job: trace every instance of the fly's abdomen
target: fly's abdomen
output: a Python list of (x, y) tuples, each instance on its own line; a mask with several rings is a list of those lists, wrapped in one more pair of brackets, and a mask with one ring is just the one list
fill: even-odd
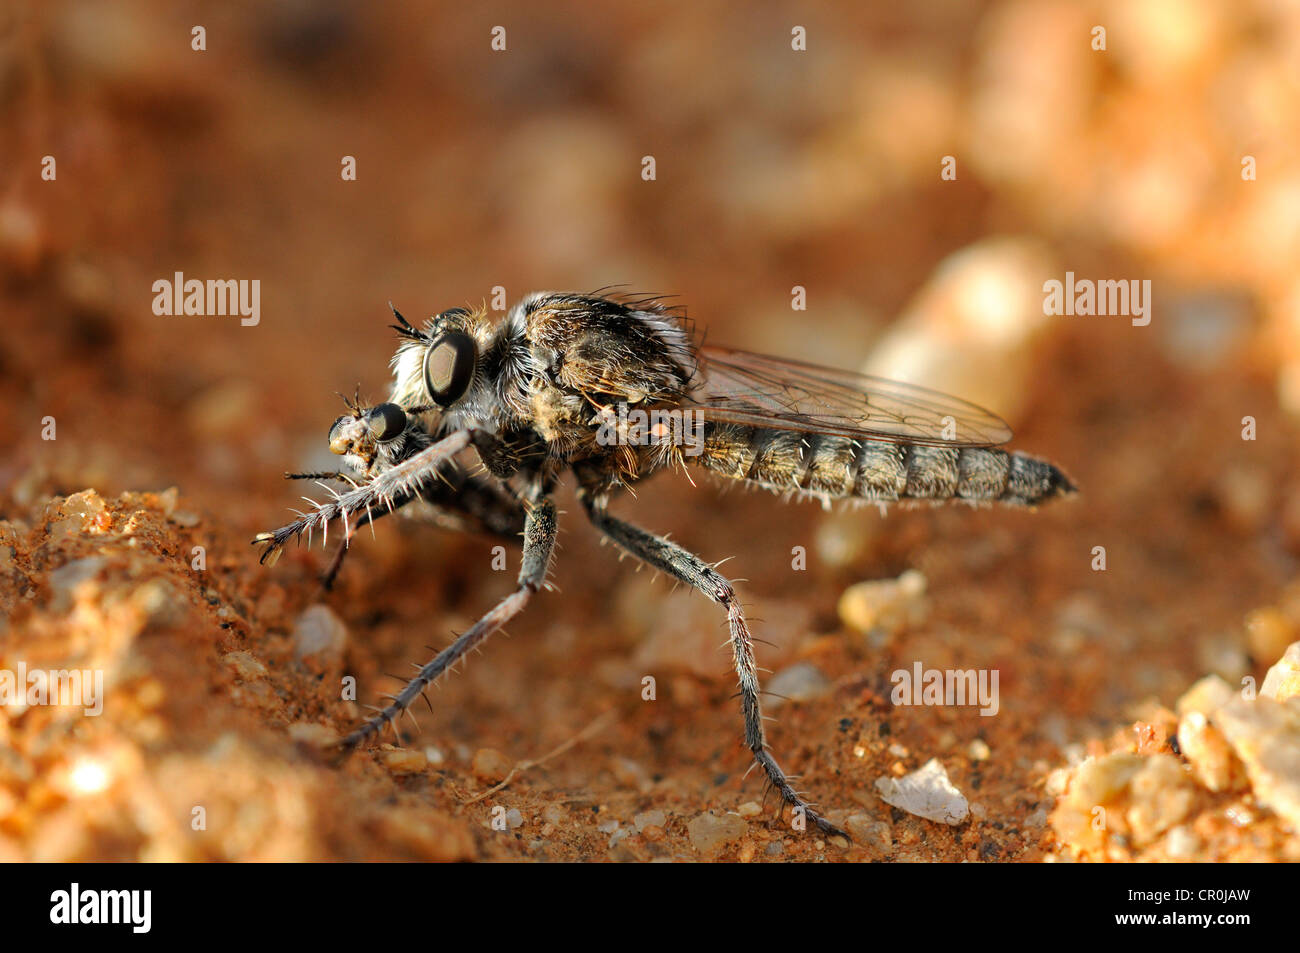
[(1060, 470), (1046, 461), (1001, 449), (912, 445), (741, 425), (708, 423), (705, 427), (703, 453), (689, 459), (713, 473), (763, 486), (776, 492), (805, 492), (829, 499), (859, 499), (881, 502), (909, 500), (958, 500), (999, 502), (1014, 505), (1033, 505), (1075, 489)]

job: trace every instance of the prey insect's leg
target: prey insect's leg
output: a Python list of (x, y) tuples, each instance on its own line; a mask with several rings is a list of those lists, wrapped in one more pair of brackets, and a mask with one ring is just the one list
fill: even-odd
[(768, 749), (759, 701), (759, 686), (751, 636), (745, 617), (730, 582), (696, 556), (676, 544), (609, 515), (604, 508), (584, 500), (589, 517), (597, 528), (628, 553), (691, 586), (721, 605), (727, 612), (734, 664), (738, 676), (745, 726), (745, 742), (769, 781), (784, 800), (828, 835), (848, 836), (813, 810), (796, 792)]
[(544, 497), (530, 507), (525, 520), (522, 562), (517, 589), (481, 618), (438, 655), (420, 669), (417, 675), (385, 708), (363, 725), (342, 740), (344, 748), (354, 747), (401, 715), (428, 686), (469, 651), (480, 644), (522, 610), (532, 596), (544, 583), (556, 539), (557, 523), (555, 505)]
[(470, 444), (471, 432), (463, 430), (454, 433), (385, 471), (368, 482), (336, 496), (330, 503), (318, 504), (315, 512), (273, 532), (259, 535), (253, 542), (267, 545), (260, 559), (264, 563), (278, 553), (289, 539), (300, 538), (303, 533), (326, 528), (331, 520), (342, 519), (346, 522), (355, 513), (371, 511), (376, 506), (393, 509), (415, 498), (422, 486), (437, 478), (439, 465), (449, 460)]

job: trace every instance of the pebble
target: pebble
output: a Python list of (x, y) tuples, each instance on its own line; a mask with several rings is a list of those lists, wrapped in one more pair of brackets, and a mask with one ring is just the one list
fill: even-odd
[(1260, 690), (1260, 695), (1281, 702), (1300, 695), (1300, 642), (1295, 642), (1287, 647), (1279, 660), (1268, 670)]
[(729, 843), (738, 839), (746, 832), (748, 825), (744, 819), (735, 814), (724, 814), (718, 815), (707, 813), (693, 818), (687, 825), (688, 836), (694, 848), (702, 852), (709, 853), (716, 852)]
[(1179, 699), (1176, 704), (1176, 709), (1180, 716), (1194, 711), (1209, 715), (1233, 698), (1236, 694), (1231, 685), (1217, 675), (1208, 675), (1197, 681)]
[(1125, 816), (1131, 830), (1134, 843), (1140, 846), (1152, 843), (1165, 831), (1182, 821), (1191, 811), (1195, 804), (1196, 792), (1188, 776), (1175, 755), (1159, 754), (1147, 758), (1139, 771), (1132, 777), (1129, 787), (1131, 802)]
[(1279, 702), (1267, 696), (1250, 700), (1237, 697), (1212, 715), (1212, 723), (1220, 730), (1244, 765), (1256, 799), (1269, 807), (1293, 827), (1300, 828), (1300, 697)]
[(301, 660), (311, 660), (324, 664), (340, 661), (347, 642), (347, 627), (329, 606), (318, 604), (307, 608), (296, 620), (293, 631), (293, 637), (295, 657)]
[(490, 748), (481, 748), (474, 753), (471, 764), (471, 771), (477, 779), (490, 785), (498, 784), (506, 778), (513, 766), (513, 762), (498, 750)]
[(642, 833), (649, 827), (653, 826), (661, 828), (665, 826), (667, 818), (665, 812), (661, 810), (657, 809), (636, 814), (633, 819), (633, 824), (638, 834)]
[(737, 813), (742, 817), (751, 817), (758, 816), (762, 811), (761, 807), (757, 802), (749, 801), (738, 806)]
[(508, 828), (512, 830), (519, 829), (524, 823), (524, 819), (520, 810), (516, 808), (510, 808), (505, 815), (505, 820)]
[(1245, 780), (1243, 768), (1222, 733), (1210, 723), (1206, 715), (1198, 711), (1192, 711), (1184, 715), (1179, 724), (1177, 736), (1180, 750), (1191, 766), (1198, 781), (1212, 792), (1219, 792), (1241, 787)]
[(380, 757), (387, 769), (391, 772), (398, 775), (410, 775), (423, 773), (428, 768), (428, 759), (420, 749), (392, 748), (381, 751)]
[(1253, 658), (1262, 663), (1268, 660), (1282, 658), (1297, 637), (1296, 627), (1280, 610), (1273, 607), (1252, 611), (1247, 617), (1245, 624), (1248, 645)]
[(1142, 768), (1144, 759), (1136, 755), (1124, 753), (1115, 753), (1101, 757), (1085, 760), (1076, 771), (1069, 786), (1069, 800), (1076, 806), (1086, 809), (1114, 802), (1125, 790), (1132, 779)]
[(1191, 860), (1196, 857), (1202, 843), (1200, 838), (1188, 825), (1178, 825), (1168, 831), (1165, 838), (1165, 851), (1171, 860)]
[(926, 577), (917, 570), (907, 570), (895, 580), (871, 580), (857, 583), (845, 590), (838, 603), (838, 614), (845, 625), (863, 634), (879, 627), (894, 633), (910, 622), (918, 621), (921, 615), (921, 600), (926, 588)]
[(968, 754), (971, 759), (977, 761), (983, 761), (988, 760), (991, 755), (991, 750), (987, 743), (981, 739), (976, 739), (968, 745)]
[(884, 777), (876, 779), (875, 789), (883, 801), (909, 813), (937, 822), (954, 825), (964, 822), (969, 815), (969, 805), (966, 799), (951, 782), (942, 764), (936, 759), (932, 759), (921, 768), (899, 779)]
[(852, 814), (845, 820), (844, 827), (858, 846), (887, 853), (892, 851), (893, 845), (892, 829), (890, 825), (865, 814)]
[(300, 722), (291, 723), (288, 728), (288, 734), (293, 741), (311, 748), (322, 749), (329, 748), (338, 741), (338, 734), (326, 726), (311, 722)]
[(769, 709), (777, 709), (787, 702), (800, 703), (810, 701), (824, 696), (829, 693), (832, 683), (816, 666), (809, 662), (801, 662), (782, 670), (769, 679), (766, 685), (766, 704)]
[(237, 676), (246, 681), (263, 678), (268, 674), (268, 670), (263, 663), (250, 653), (246, 651), (237, 651), (228, 653), (223, 656), (223, 662), (232, 668)]

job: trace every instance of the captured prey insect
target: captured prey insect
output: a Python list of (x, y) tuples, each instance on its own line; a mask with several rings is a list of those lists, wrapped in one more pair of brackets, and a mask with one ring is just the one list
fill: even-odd
[[(405, 490), (380, 506), (368, 504), (354, 521), (344, 511), (345, 535), (322, 579), (323, 589), (331, 589), (343, 562), (352, 535), (363, 526), (388, 513), (412, 503), (418, 503), (423, 517), (445, 529), (499, 536), (517, 545), (524, 526), (524, 511), (519, 499), (495, 479), (475, 475), (451, 460), (440, 471), (438, 480), (417, 490)], [(434, 441), (419, 415), (434, 408), (428, 406), (405, 409), (393, 403), (364, 407), (356, 396), (343, 399), (349, 412), (337, 418), (329, 430), (329, 449), (342, 457), (350, 470), (285, 474), (286, 479), (345, 482), (355, 489), (381, 472), (429, 447)], [(271, 533), (260, 534), (254, 542), (269, 545), (262, 562), (274, 564), (284, 542), (301, 534), (295, 523)], [(328, 521), (321, 524), (322, 532), (327, 532)], [(336, 491), (321, 483), (330, 494)]]
[[(350, 526), (423, 497), (444, 509), (492, 519), (491, 530), (524, 538), (517, 588), (429, 662), (388, 705), (343, 741), (353, 747), (393, 721), (444, 671), (521, 611), (545, 582), (556, 540), (557, 512), (551, 496), (564, 473), (571, 473), (587, 518), (617, 548), (701, 592), (725, 610), (744, 723), (744, 744), (782, 800), (826, 833), (842, 833), (797, 793), (767, 746), (751, 632), (733, 585), (712, 566), (686, 549), (608, 512), (616, 493), (661, 469), (691, 467), (795, 497), (877, 503), (950, 500), (1032, 505), (1075, 492), (1070, 480), (1052, 463), (1000, 448), (1012, 435), (1002, 419), (965, 401), (911, 385), (696, 342), (683, 313), (657, 298), (534, 292), (495, 324), (484, 310), (445, 310), (417, 329), (396, 312), (400, 342), (392, 361), (394, 384), (388, 403), (372, 408), (354, 407), (331, 428), (331, 448), (351, 458), (361, 480), (300, 520), (260, 537), (265, 562), (291, 539), (340, 519)], [(455, 457), (473, 447), (487, 476), (469, 475)]]

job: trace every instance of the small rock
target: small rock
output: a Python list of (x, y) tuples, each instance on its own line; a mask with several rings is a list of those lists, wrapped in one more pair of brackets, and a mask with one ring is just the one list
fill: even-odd
[(877, 820), (866, 814), (852, 814), (845, 820), (844, 827), (858, 845), (870, 849), (887, 853), (892, 851), (893, 845), (892, 829), (889, 824)]
[(248, 651), (235, 651), (227, 653), (223, 656), (223, 662), (232, 668), (236, 676), (246, 681), (250, 681), (263, 678), (268, 674), (267, 667)]
[(809, 662), (800, 662), (777, 673), (766, 683), (767, 704), (770, 709), (778, 708), (786, 702), (806, 702), (824, 696), (830, 691), (831, 682), (816, 666)]
[(1260, 662), (1281, 657), (1297, 637), (1295, 624), (1277, 607), (1268, 607), (1252, 611), (1245, 620), (1248, 645), (1253, 658)]
[(1165, 850), (1170, 859), (1187, 861), (1193, 859), (1201, 846), (1201, 840), (1188, 825), (1180, 825), (1170, 829), (1166, 835), (1165, 842)]
[(1124, 753), (1115, 753), (1099, 758), (1087, 760), (1081, 765), (1073, 778), (1069, 793), (1071, 801), (1083, 807), (1089, 807), (1111, 803), (1123, 793), (1132, 779), (1142, 768), (1145, 759), (1136, 755)]
[(169, 521), (183, 528), (192, 528), (198, 525), (201, 521), (200, 515), (191, 511), (182, 510), (178, 510), (169, 515)]
[(845, 625), (864, 634), (876, 628), (882, 628), (892, 632), (902, 628), (907, 623), (920, 617), (920, 602), (926, 588), (926, 577), (917, 570), (907, 570), (895, 580), (873, 580), (857, 583), (845, 590), (838, 603), (838, 614)]
[(931, 759), (922, 768), (899, 779), (883, 777), (876, 780), (875, 788), (882, 800), (900, 809), (932, 821), (954, 825), (964, 822), (970, 813), (967, 800), (951, 782), (942, 764), (936, 759)]
[(333, 746), (338, 740), (337, 733), (323, 725), (309, 722), (294, 722), (288, 726), (288, 734), (293, 741), (311, 748), (324, 749)]
[(1131, 830), (1134, 842), (1139, 846), (1151, 843), (1165, 831), (1182, 821), (1193, 809), (1196, 793), (1177, 758), (1171, 755), (1160, 754), (1146, 758), (1143, 766), (1132, 778), (1129, 786), (1131, 802), (1125, 816)]
[(1211, 724), (1205, 714), (1192, 710), (1181, 718), (1178, 730), (1178, 741), (1180, 750), (1191, 766), (1196, 777), (1209, 791), (1218, 792), (1244, 787), (1245, 777), (1243, 766), (1232, 750), (1224, 736)]
[(971, 759), (975, 761), (986, 761), (991, 755), (991, 750), (986, 742), (981, 739), (975, 739), (968, 747), (968, 754)]
[(757, 802), (749, 801), (738, 806), (737, 813), (742, 817), (751, 817), (758, 816), (762, 811), (761, 807)]
[(471, 768), (472, 772), (477, 779), (487, 784), (492, 785), (498, 784), (505, 780), (513, 766), (513, 762), (498, 750), (490, 748), (483, 748), (475, 752), (472, 759)]
[(428, 768), (428, 760), (422, 751), (417, 749), (397, 748), (381, 750), (381, 759), (387, 769), (391, 772), (398, 775), (410, 775), (423, 773)]
[(1279, 660), (1268, 670), (1260, 690), (1260, 695), (1281, 702), (1296, 696), (1300, 696), (1300, 642), (1295, 642), (1287, 647)]
[(1293, 827), (1300, 828), (1300, 698), (1293, 697), (1283, 703), (1270, 698), (1260, 697), (1253, 700), (1237, 698), (1220, 708), (1210, 720), (1223, 734), (1245, 766), (1256, 799), (1269, 807)]
[(563, 826), (568, 820), (568, 812), (562, 805), (556, 804), (551, 804), (543, 809), (542, 818), (545, 823), (553, 825), (557, 827)]
[(643, 833), (648, 827), (653, 826), (661, 828), (666, 824), (666, 815), (664, 811), (657, 809), (636, 814), (633, 819), (633, 825), (638, 833)]
[(1200, 712), (1207, 716), (1237, 695), (1231, 685), (1218, 675), (1208, 675), (1199, 680), (1178, 699), (1175, 710), (1181, 715), (1194, 711)]
[(524, 819), (520, 810), (516, 808), (510, 808), (505, 815), (505, 819), (507, 826), (510, 830), (515, 830), (524, 825)]
[(738, 839), (746, 832), (748, 825), (744, 819), (734, 814), (726, 814), (718, 815), (707, 813), (693, 818), (687, 825), (688, 834), (692, 844), (697, 850), (707, 853), (714, 853), (729, 843)]
[(325, 665), (341, 660), (347, 640), (347, 628), (341, 619), (325, 604), (317, 604), (306, 609), (298, 618), (294, 626), (293, 635), (295, 657), (301, 660), (312, 660)]

